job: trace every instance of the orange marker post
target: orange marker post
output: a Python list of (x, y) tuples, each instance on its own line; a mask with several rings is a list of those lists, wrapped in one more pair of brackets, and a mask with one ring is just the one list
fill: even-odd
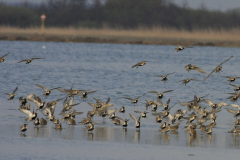
[(41, 27), (42, 33), (44, 33), (44, 22), (46, 18), (46, 15), (44, 14), (41, 15), (42, 25)]

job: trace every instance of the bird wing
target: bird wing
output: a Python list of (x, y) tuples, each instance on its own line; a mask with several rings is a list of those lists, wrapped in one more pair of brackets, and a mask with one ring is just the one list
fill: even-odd
[(43, 89), (45, 92), (48, 91), (45, 87), (37, 84), (34, 84), (37, 86)]
[(235, 114), (236, 111), (232, 109), (228, 108), (227, 107), (227, 111), (233, 114)]
[(135, 120), (136, 123), (137, 121), (136, 117), (129, 113), (130, 117), (134, 120)]
[(185, 103), (181, 102), (178, 101), (178, 103), (182, 106), (187, 106), (185, 107), (189, 106), (189, 103)]
[(142, 113), (144, 112), (138, 111), (133, 111), (136, 113)]
[(89, 94), (96, 92), (97, 90), (93, 91), (86, 92)]
[(198, 67), (194, 67), (193, 70), (197, 70), (198, 72), (203, 73), (205, 74), (206, 72), (202, 70), (202, 69)]
[(125, 99), (127, 99), (133, 101), (134, 99), (126, 97), (122, 97)]
[(233, 77), (227, 76), (223, 76), (221, 77), (229, 78), (229, 79)]
[(28, 99), (32, 99), (34, 95), (34, 93), (30, 94), (25, 98)]
[(23, 113), (27, 114), (29, 116), (27, 117), (32, 117), (33, 115), (31, 111), (29, 110), (24, 109), (20, 108), (18, 109)]
[(202, 99), (207, 103), (208, 103), (209, 106), (212, 106), (213, 104), (213, 102), (212, 101), (207, 99)]
[(148, 91), (148, 93), (154, 93), (159, 94), (159, 92), (155, 91)]
[[(227, 106), (228, 106), (228, 104), (224, 102), (219, 102), (218, 105), (218, 107)], [(239, 107), (239, 109), (240, 109), (240, 108)]]
[(169, 98), (166, 104), (167, 105), (170, 103), (170, 99)]
[(13, 92), (12, 94), (14, 94), (18, 89), (18, 85)]
[(10, 96), (11, 94), (3, 92), (0, 92)]
[(25, 61), (29, 61), (27, 60), (22, 60), (16, 63), (20, 63)]
[(74, 100), (74, 96), (73, 95), (69, 101), (69, 105), (72, 105)]
[(34, 99), (41, 103), (42, 102), (40, 97), (39, 97), (36, 95), (34, 95)]
[(232, 107), (240, 109), (239, 105), (235, 104), (230, 104), (231, 107), (232, 105)]
[(33, 102), (34, 103), (39, 104), (39, 102), (37, 100), (33, 99), (28, 99), (28, 100)]
[(106, 112), (108, 112), (108, 115), (110, 115), (116, 112), (117, 108), (113, 109), (111, 109), (110, 111), (110, 109)]
[(137, 99), (138, 99), (146, 94), (145, 92), (144, 94), (136, 98)]
[(124, 121), (121, 117), (115, 116), (115, 118), (117, 118), (123, 121), (124, 123)]
[(167, 76), (176, 72), (171, 72), (173, 73), (170, 73), (164, 76)]
[(233, 84), (228, 84), (236, 88), (239, 87)]
[(10, 52), (6, 54), (0, 58), (1, 59), (8, 55)]
[(154, 104), (158, 106), (162, 106), (162, 104), (156, 101), (153, 101)]
[(108, 104), (110, 101), (110, 96), (105, 103), (106, 104)]
[(31, 58), (31, 60), (38, 59), (44, 59), (42, 58)]
[(172, 92), (174, 90), (168, 90), (163, 92), (162, 93)]
[(171, 122), (174, 118), (169, 112), (168, 117), (170, 120)]

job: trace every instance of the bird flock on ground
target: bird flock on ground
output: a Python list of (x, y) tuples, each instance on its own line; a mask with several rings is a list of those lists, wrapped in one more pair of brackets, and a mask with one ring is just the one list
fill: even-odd
[[(227, 111), (232, 114), (235, 119), (235, 124), (230, 133), (240, 133), (240, 129), (236, 126), (240, 124), (240, 119), (237, 117), (240, 116), (240, 106), (236, 104), (228, 104), (224, 102), (213, 102), (207, 98), (208, 94), (200, 97), (195, 95), (192, 101), (186, 102), (177, 101), (179, 105), (186, 107), (186, 110), (178, 109), (173, 113), (170, 113), (171, 110), (177, 103), (170, 106), (171, 99), (168, 99), (166, 103), (162, 101), (164, 94), (175, 91), (173, 90), (167, 90), (162, 92), (154, 91), (149, 91), (135, 98), (131, 97), (121, 97), (128, 100), (136, 107), (138, 104), (138, 100), (146, 94), (153, 95), (157, 95), (156, 100), (146, 100), (146, 110), (142, 111), (137, 110), (134, 112), (139, 114), (139, 117), (135, 117), (132, 113), (129, 113), (129, 118), (131, 117), (135, 122), (135, 127), (140, 130), (141, 124), (141, 118), (145, 118), (149, 112), (147, 112), (148, 108), (152, 108), (151, 112), (153, 116), (156, 116), (156, 123), (159, 123), (159, 131), (163, 133), (171, 131), (177, 131), (181, 123), (190, 136), (195, 137), (197, 134), (196, 129), (202, 130), (209, 134), (213, 133), (213, 128), (217, 125), (216, 121), (218, 112), (222, 111), (222, 107), (227, 107)], [(46, 125), (51, 122), (55, 124), (55, 129), (60, 130), (62, 129), (62, 123), (67, 123), (70, 125), (76, 125), (75, 116), (82, 114), (84, 112), (77, 112), (73, 107), (78, 105), (81, 103), (74, 103), (74, 98), (79, 97), (85, 102), (90, 94), (94, 93), (98, 90), (90, 91), (73, 89), (73, 84), (70, 89), (64, 89), (61, 87), (57, 87), (50, 89), (48, 89), (41, 85), (37, 84), (35, 85), (44, 91), (43, 95), (45, 98), (50, 96), (52, 90), (58, 90), (66, 95), (54, 101), (48, 102), (43, 101), (39, 96), (32, 93), (24, 97), (20, 97), (19, 100), (20, 105), (19, 110), (27, 116), (21, 130), (21, 134), (27, 130), (27, 122), (32, 121), (36, 127), (39, 125)], [(119, 109), (117, 114), (117, 108), (113, 109), (109, 109), (115, 105), (110, 102), (110, 96), (105, 103), (99, 99), (93, 98), (96, 103), (87, 102), (90, 107), (83, 120), (79, 123), (86, 126), (86, 131), (91, 132), (94, 128), (94, 123), (93, 116), (99, 116), (104, 118), (108, 117), (115, 125), (122, 125), (122, 127), (127, 127), (130, 120), (121, 118), (121, 113), (125, 113), (126, 111), (124, 106)], [(231, 83), (240, 77), (221, 76), (227, 78), (233, 88), (234, 91), (228, 99), (232, 102), (236, 102), (240, 96), (240, 87)], [(204, 80), (207, 80), (212, 73), (220, 73), (224, 64), (234, 57), (232, 56), (225, 60), (212, 70)], [(184, 67), (187, 72), (195, 70), (202, 74), (206, 74), (205, 71), (195, 65), (189, 64)], [(63, 108), (60, 113), (55, 113), (56, 104), (63, 99)], [(3, 93), (9, 96), (8, 100), (13, 100), (18, 89), (16, 86), (12, 93)], [(172, 72), (165, 75), (158, 75), (155, 77), (161, 77), (163, 81), (167, 81), (169, 76), (176, 72)], [(200, 80), (188, 78), (177, 82), (181, 82), (185, 85), (191, 81), (200, 81)], [(132, 66), (132, 68), (137, 68), (145, 65), (148, 61), (143, 61)], [(30, 64), (32, 60), (43, 58), (29, 58), (16, 63), (26, 62), (26, 64)], [(179, 46), (174, 49), (178, 52), (190, 46)], [(5, 58), (9, 53), (8, 53), (0, 58), (0, 62), (4, 62)], [(209, 105), (210, 109), (206, 109), (206, 107), (202, 107), (204, 103)], [(163, 107), (162, 112), (157, 112), (158, 107)], [(33, 109), (31, 109), (31, 105), (34, 105)], [(41, 119), (38, 117), (42, 116)]]

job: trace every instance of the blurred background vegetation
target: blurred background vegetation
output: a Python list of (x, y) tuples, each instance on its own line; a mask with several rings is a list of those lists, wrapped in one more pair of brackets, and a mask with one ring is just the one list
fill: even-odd
[(203, 7), (199, 9), (193, 9), (182, 6), (178, 6), (170, 1), (164, 0), (107, 0), (103, 1), (99, 0), (95, 0), (91, 5), (87, 5), (86, 0), (49, 0), (48, 2), (37, 5), (33, 5), (27, 2), (16, 5), (7, 5), (3, 3), (0, 3), (0, 26), (9, 26), (25, 28), (34, 27), (39, 27), (41, 24), (40, 16), (44, 13), (47, 17), (45, 21), (46, 27), (60, 27), (93, 28), (101, 28), (106, 27), (118, 29), (128, 29), (151, 28), (157, 27), (178, 29), (182, 29), (190, 31), (194, 29), (231, 29), (240, 27), (240, 9), (229, 10), (225, 12), (208, 10)]

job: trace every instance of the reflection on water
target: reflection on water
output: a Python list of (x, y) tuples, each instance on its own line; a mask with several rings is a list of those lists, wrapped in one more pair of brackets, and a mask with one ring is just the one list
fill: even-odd
[[(1, 53), (6, 52), (11, 52), (6, 59), (1, 65), (0, 77), (1, 81), (0, 86), (2, 92), (11, 92), (17, 85), (19, 88), (13, 101), (7, 101), (6, 95), (0, 94), (1, 107), (0, 118), (0, 136), (35, 138), (48, 138), (68, 140), (87, 141), (105, 141), (109, 142), (143, 144), (200, 147), (223, 148), (239, 148), (240, 135), (236, 134), (226, 133), (234, 127), (235, 118), (223, 108), (218, 114), (217, 123), (212, 135), (207, 135), (205, 131), (196, 128), (197, 135), (195, 137), (191, 136), (184, 129), (186, 121), (182, 119), (178, 131), (171, 131), (167, 133), (160, 133), (159, 128), (162, 123), (156, 123), (156, 117), (149, 113), (146, 118), (141, 119), (141, 130), (135, 129), (135, 122), (129, 117), (129, 113), (140, 116), (133, 111), (144, 111), (146, 108), (146, 100), (156, 100), (156, 95), (152, 94), (147, 94), (148, 91), (156, 91), (160, 92), (168, 90), (175, 90), (164, 95), (163, 102), (171, 99), (170, 105), (177, 103), (170, 111), (171, 114), (180, 109), (186, 109), (186, 107), (178, 105), (177, 101), (186, 102), (192, 100), (195, 94), (201, 96), (209, 94), (207, 98), (212, 100), (217, 103), (221, 102), (232, 103), (227, 98), (226, 93), (233, 92), (226, 79), (222, 79), (219, 74), (212, 74), (207, 81), (193, 81), (186, 85), (176, 82), (186, 78), (199, 79), (203, 79), (207, 76), (194, 71), (186, 72), (184, 66), (190, 63), (195, 64), (205, 70), (208, 74), (220, 63), (231, 55), (235, 56), (231, 60), (223, 65), (223, 70), (222, 75), (239, 75), (238, 64), (240, 55), (239, 48), (197, 47), (180, 52), (175, 52), (175, 46), (137, 45), (107, 44), (67, 43), (21, 42), (14, 42), (0, 41)], [(59, 130), (55, 129), (55, 125), (49, 121), (47, 125), (35, 127), (32, 122), (28, 122), (28, 130), (23, 134), (20, 133), (20, 128), (23, 123), (26, 116), (18, 110), (19, 104), (17, 99), (21, 96), (26, 97), (29, 93), (34, 93), (47, 102), (61, 98), (66, 95), (54, 89), (49, 97), (42, 97), (42, 90), (34, 84), (41, 84), (49, 88), (59, 87), (66, 88), (71, 88), (72, 84), (74, 89), (85, 89), (90, 91), (97, 90), (95, 93), (88, 95), (87, 99), (83, 101), (79, 96), (75, 97), (74, 103), (81, 103), (73, 108), (80, 112), (85, 112), (81, 115), (76, 115), (76, 122), (82, 121), (86, 116), (87, 112), (93, 109), (86, 102), (96, 103), (92, 97), (106, 101), (109, 96), (114, 105), (112, 109), (117, 108), (117, 112), (124, 105), (126, 110), (125, 113), (116, 112), (116, 115), (124, 119), (130, 119), (128, 127), (116, 126), (109, 118), (93, 117), (95, 129), (91, 132), (86, 131), (86, 126), (78, 124), (70, 127), (67, 123), (63, 123), (63, 129)], [(39, 61), (35, 61), (28, 65), (20, 64), (16, 64), (16, 62), (29, 56), (32, 57), (40, 57), (45, 59)], [(134, 106), (131, 102), (121, 97), (136, 97), (144, 93), (146, 93), (143, 97), (139, 98), (138, 106)], [(172, 72), (177, 72), (170, 76), (168, 81), (163, 82), (155, 75), (165, 75)], [(55, 116), (60, 119), (62, 118), (59, 114), (62, 109), (62, 101), (59, 101), (55, 110)], [(144, 60), (148, 61), (147, 64), (136, 69), (132, 69), (131, 66)], [(163, 107), (158, 107), (157, 111), (152, 111), (149, 107), (148, 112), (158, 112), (162, 111)], [(42, 45), (46, 46), (46, 49), (42, 50)], [(31, 107), (37, 107), (32, 102)], [(202, 104), (203, 106), (208, 108), (207, 104)], [(45, 116), (39, 113), (40, 118)]]

